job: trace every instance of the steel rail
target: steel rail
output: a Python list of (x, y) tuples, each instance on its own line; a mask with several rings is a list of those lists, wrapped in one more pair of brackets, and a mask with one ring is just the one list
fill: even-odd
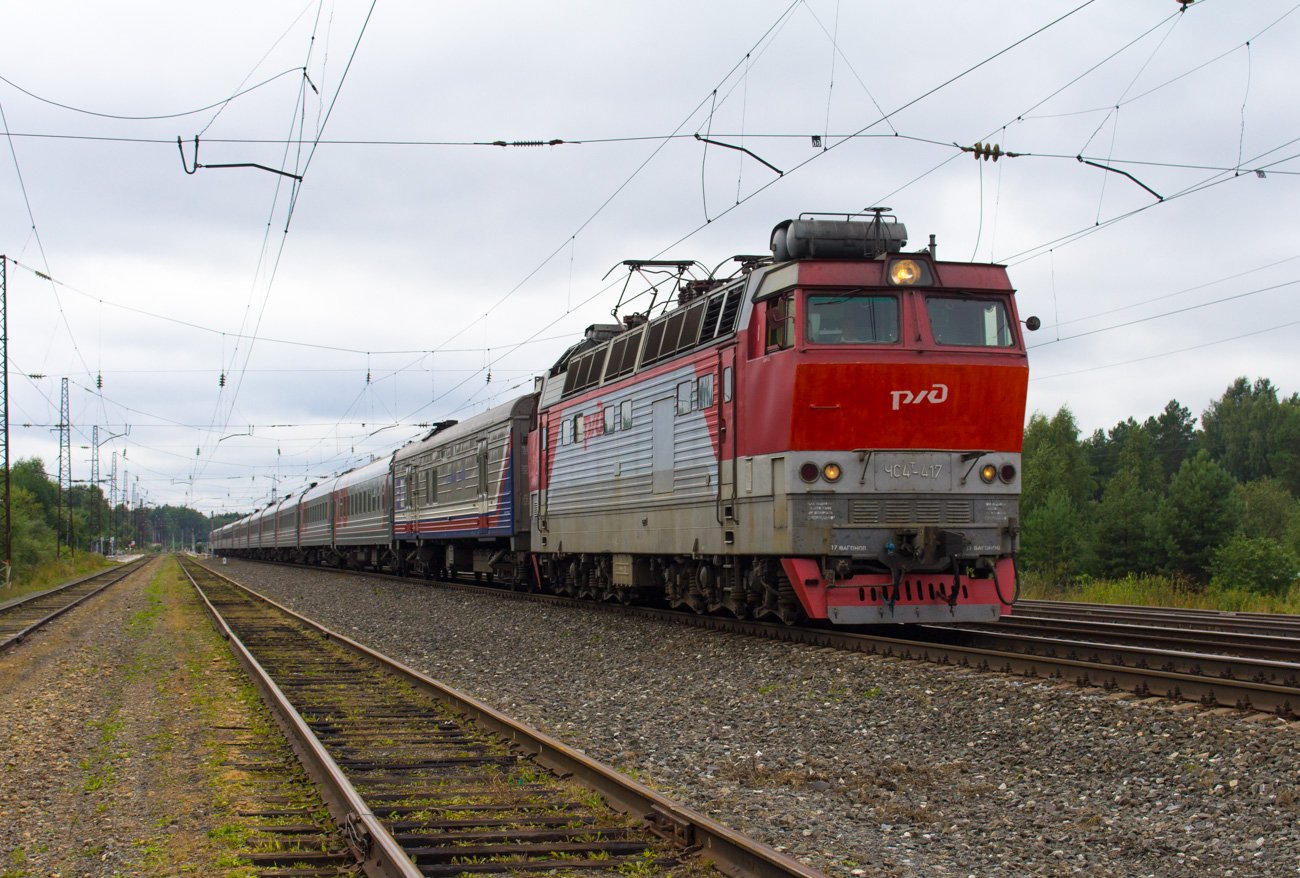
[[(20, 597), (0, 605), (0, 653), (15, 646), (35, 631), (145, 566), (146, 561), (135, 561), (119, 567), (111, 568), (68, 582), (53, 588)], [(14, 617), (22, 627), (11, 630), (7, 620)], [(24, 619), (24, 611), (35, 610), (39, 615), (34, 618), (28, 616)], [(49, 608), (41, 604), (54, 603)]]
[(1062, 601), (1020, 600), (1016, 605), (1016, 612), (1036, 617), (1062, 619), (1100, 619), (1145, 624), (1155, 623), (1167, 627), (1195, 627), (1240, 633), (1254, 633), (1263, 635), (1300, 636), (1300, 615), (1251, 613), (1190, 608), (1170, 608), (1132, 605), (1104, 604)]
[(349, 849), (370, 878), (422, 878), (423, 873), (416, 867), (371, 810), (283, 692), (224, 619), (183, 562), (181, 568), (195, 589), (219, 633), (229, 644), (233, 654), (249, 676), (285, 732), (291, 746), (312, 778), (322, 790), (324, 801), (337, 823), (348, 830), (346, 834)]
[(1209, 648), (1223, 651), (1219, 654), (1285, 661), (1300, 661), (1300, 636), (1267, 635), (1193, 628), (1160, 629), (1128, 622), (1037, 616), (1015, 613), (992, 623), (963, 623), (949, 627), (959, 631), (1040, 633), (1049, 630), (1053, 634), (1101, 639), (1097, 642), (1145, 643), (1194, 651)]
[[(802, 627), (671, 610), (599, 602), (535, 592), (513, 591), (464, 583), (414, 579), (366, 571), (348, 571), (309, 567), (305, 568), (345, 576), (363, 576), (479, 592), (487, 595), (648, 618), (713, 630), (877, 655), (906, 658), (1045, 679), (1069, 680), (1079, 686), (1128, 691), (1143, 698), (1155, 695), (1173, 700), (1191, 700), (1206, 705), (1272, 713), (1285, 719), (1300, 715), (1300, 686), (1243, 679), (1232, 679), (1133, 664), (1113, 664), (1076, 658), (1033, 654), (987, 646), (970, 646), (842, 629)], [(1153, 661), (1159, 661), (1162, 650), (1144, 650)], [(1093, 650), (1107, 646), (1100, 643), (1088, 643)], [(1064, 640), (1055, 642), (1063, 648), (1070, 644)], [(909, 626), (909, 633), (926, 630)], [(1231, 657), (1214, 657), (1223, 661), (1232, 661)]]
[(966, 629), (923, 626), (922, 631), (935, 634), (938, 641), (945, 642), (947, 637), (955, 637), (957, 645), (982, 647), (994, 650), (1004, 650), (1004, 645), (1017, 647), (1011, 651), (1029, 655), (1053, 657), (1063, 653), (1067, 658), (1075, 658), (1084, 653), (1091, 653), (1090, 662), (1113, 666), (1147, 669), (1156, 661), (1158, 669), (1226, 679), (1248, 679), (1257, 682), (1269, 682), (1300, 689), (1300, 663), (1293, 661), (1262, 659), (1183, 650), (1174, 650), (1140, 644), (1128, 644), (1023, 634), (1017, 631), (970, 631)]
[[(639, 817), (654, 833), (685, 848), (700, 850), (719, 871), (736, 878), (827, 878), (821, 872), (721, 824), (696, 811), (674, 801), (557, 740), (511, 718), (467, 694), (439, 682), (352, 639), (322, 625), (206, 566), (207, 573), (220, 577), (259, 602), (282, 613), (328, 639), (380, 664), (418, 690), (433, 696), (485, 730), (490, 731), (545, 768), (563, 777), (572, 777), (599, 794), (614, 808)], [(301, 732), (316, 740), (299, 715), (286, 703), (281, 710), (297, 719)], [(338, 765), (321, 750), (321, 765), (338, 772)], [(223, 634), (234, 644), (240, 642), (223, 623)], [(392, 839), (380, 824), (370, 831), (376, 839), (380, 833)], [(359, 799), (353, 811), (373, 815)], [(218, 618), (217, 610), (204, 598), (209, 612)], [(267, 689), (284, 697), (269, 679)], [(247, 661), (266, 675), (250, 654)]]

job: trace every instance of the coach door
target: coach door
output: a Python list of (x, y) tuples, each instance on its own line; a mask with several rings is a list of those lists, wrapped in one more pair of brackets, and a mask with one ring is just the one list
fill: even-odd
[[(489, 467), (488, 442), (486, 438), (478, 439), (475, 458), (477, 481), (477, 511), (480, 516), (486, 516), (489, 511)], [(481, 519), (478, 526), (485, 529), (488, 525), (486, 519)]]

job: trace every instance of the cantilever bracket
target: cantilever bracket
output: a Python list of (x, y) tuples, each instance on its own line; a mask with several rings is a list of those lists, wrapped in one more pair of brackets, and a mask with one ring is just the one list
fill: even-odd
[(183, 147), (182, 137), (177, 136), (177, 143), (185, 173), (192, 175), (200, 168), (214, 169), (221, 168), (254, 168), (290, 178), (300, 182), (304, 180), (302, 176), (256, 163), (234, 163), (202, 164), (198, 162), (199, 137), (195, 135), (194, 140), (194, 160), (192, 169), (187, 163)]
[(1163, 202), (1164, 198), (1157, 192), (1139, 180), (1131, 174), (1125, 171), (1096, 162), (1085, 159), (1080, 155), (1076, 155), (1076, 160), (1081, 163), (1122, 175), (1128, 178), (1155, 197), (1158, 201)]
[(739, 151), (748, 155), (756, 160), (776, 173), (780, 176), (784, 176), (784, 172), (757, 155), (747, 148), (704, 137), (698, 134), (694, 134), (695, 139), (704, 143), (714, 145)]

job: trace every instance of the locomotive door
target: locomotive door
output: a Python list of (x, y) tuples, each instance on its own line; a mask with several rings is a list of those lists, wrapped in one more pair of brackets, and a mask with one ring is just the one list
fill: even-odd
[(674, 485), (674, 422), (676, 403), (675, 397), (664, 398), (652, 402), (652, 435), (651, 439), (652, 471), (652, 494), (672, 493)]
[(715, 448), (717, 457), (717, 476), (716, 519), (721, 526), (738, 521), (737, 508), (737, 485), (738, 479), (736, 449), (737, 442), (735, 388), (735, 345), (718, 350), (717, 374), (715, 395), (717, 440)]

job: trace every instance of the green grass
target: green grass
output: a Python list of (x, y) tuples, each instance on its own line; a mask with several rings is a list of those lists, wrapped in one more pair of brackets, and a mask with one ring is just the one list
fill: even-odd
[(1025, 599), (1077, 601), (1081, 602), (1249, 612), (1300, 614), (1300, 586), (1293, 586), (1287, 594), (1279, 596), (1257, 594), (1237, 589), (1226, 590), (1197, 588), (1182, 580), (1160, 575), (1132, 575), (1119, 580), (1111, 580), (1084, 578), (1063, 587), (1057, 587), (1028, 573), (1021, 576), (1021, 597)]
[(79, 551), (72, 559), (67, 558), (66, 549), (63, 557), (31, 568), (14, 568), (10, 583), (6, 587), (0, 579), (0, 603), (28, 594), (49, 589), (66, 582), (84, 577), (115, 565), (105, 559), (102, 555)]

